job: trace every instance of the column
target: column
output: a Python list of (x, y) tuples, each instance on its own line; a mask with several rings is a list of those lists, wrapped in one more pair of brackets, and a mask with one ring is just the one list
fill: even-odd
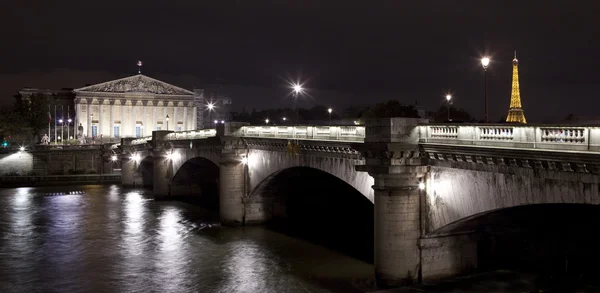
[(91, 98), (88, 102), (88, 99), (86, 99), (87, 107), (87, 115), (86, 120), (88, 121), (87, 125), (86, 136), (90, 138), (88, 139), (91, 139), (91, 129), (92, 125), (91, 106)]
[(158, 125), (157, 120), (156, 114), (157, 105), (153, 105), (153, 113), (152, 124), (152, 128), (149, 130), (152, 131), (156, 130)]
[(120, 136), (123, 137), (128, 137), (125, 133), (126, 120), (125, 115), (125, 110), (126, 100), (121, 100), (121, 117), (120, 132)]
[(102, 110), (103, 108), (103, 104), (104, 100), (99, 100), (99, 105), (98, 122), (99, 120), (98, 127), (98, 136), (99, 138), (102, 134), (103, 136), (103, 129), (102, 124), (104, 121), (102, 116), (103, 114)]
[(421, 207), (419, 183), (423, 181), (426, 175), (428, 166), (424, 164), (419, 154), (418, 139), (418, 123), (426, 123), (426, 120), (411, 118), (388, 118), (367, 121), (365, 143), (360, 146), (362, 152), (368, 154), (365, 165), (356, 166), (357, 171), (365, 171), (374, 177), (374, 245), (375, 253), (374, 257), (376, 282), (379, 287), (391, 287), (411, 284), (420, 279), (421, 257), (419, 247), (419, 239), (421, 235)]
[(198, 126), (197, 115), (197, 107), (193, 107), (192, 109), (193, 109), (192, 117), (193, 119), (192, 124), (193, 130), (200, 129), (202, 129), (203, 128)]
[(183, 108), (183, 130), (187, 131), (191, 129), (188, 129), (188, 122), (187, 111), (188, 107), (185, 105)]
[(174, 108), (173, 115), (173, 130), (176, 131), (177, 131), (178, 122), (177, 119), (177, 114), (178, 102), (174, 102), (174, 105), (173, 110)]
[(168, 128), (166, 124), (165, 125), (166, 121), (166, 117), (168, 113), (167, 106), (168, 108), (168, 102), (164, 103), (163, 104), (163, 115), (161, 119), (162, 119), (164, 128), (166, 130), (168, 130)]
[(132, 123), (129, 125), (132, 125), (132, 137), (136, 137), (136, 129), (137, 121), (136, 123), (137, 118), (136, 115), (137, 101), (133, 100), (135, 101), (132, 101)]
[(152, 141), (153, 151), (152, 153), (154, 166), (153, 167), (153, 191), (155, 199), (159, 199), (167, 197), (171, 195), (170, 188), (170, 183), (174, 175), (173, 168), (173, 162), (167, 159), (166, 154), (172, 150), (168, 145), (164, 143), (168, 134), (173, 131), (160, 130), (160, 131), (152, 131)]
[(110, 119), (108, 127), (109, 127), (109, 133), (111, 141), (113, 138), (114, 140), (114, 113), (113, 115), (114, 107), (114, 100), (112, 101), (110, 101)]

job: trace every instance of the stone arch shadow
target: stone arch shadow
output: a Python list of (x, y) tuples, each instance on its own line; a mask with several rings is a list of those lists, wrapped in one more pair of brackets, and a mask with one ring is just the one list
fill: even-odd
[[(462, 235), (470, 235), (471, 241), (476, 241), (477, 271), (487, 271), (505, 269), (532, 272), (545, 276), (570, 275), (580, 278), (594, 278), (600, 273), (600, 269), (597, 265), (600, 261), (600, 253), (597, 249), (596, 231), (600, 231), (600, 206), (587, 203), (539, 203), (494, 209), (473, 215), (450, 223), (427, 234), (424, 238), (429, 238)], [(457, 253), (461, 250), (475, 247), (468, 244), (463, 246), (456, 246), (457, 254), (470, 253), (466, 251)]]
[(374, 213), (373, 203), (362, 193), (343, 180), (334, 175), (316, 168), (296, 166), (280, 170), (268, 176), (258, 184), (245, 200), (246, 222), (252, 222), (252, 214), (258, 212), (263, 214), (267, 227), (293, 236), (302, 238), (314, 243), (371, 263), (373, 262)]
[(137, 168), (134, 174), (134, 179), (137, 186), (142, 186), (145, 188), (152, 188), (153, 184), (154, 168), (154, 158), (150, 155), (145, 157), (137, 164)]
[(171, 196), (180, 198), (181, 200), (192, 202), (212, 211), (219, 211), (219, 166), (212, 160), (201, 156), (197, 156), (188, 159), (180, 163), (179, 167), (173, 166), (174, 174), (170, 182), (170, 188)]

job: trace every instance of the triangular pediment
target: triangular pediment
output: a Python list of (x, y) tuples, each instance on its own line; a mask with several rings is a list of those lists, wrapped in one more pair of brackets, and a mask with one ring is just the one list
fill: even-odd
[(164, 95), (194, 95), (194, 93), (179, 87), (151, 78), (141, 74), (137, 75), (115, 80), (79, 88), (74, 90), (75, 93), (148, 93)]

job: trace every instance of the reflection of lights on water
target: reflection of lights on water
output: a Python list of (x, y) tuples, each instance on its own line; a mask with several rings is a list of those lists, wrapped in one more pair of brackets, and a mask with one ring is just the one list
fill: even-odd
[(181, 249), (181, 240), (182, 236), (179, 232), (181, 218), (180, 211), (172, 207), (168, 207), (160, 217), (160, 229), (159, 234), (163, 237), (162, 248), (165, 250), (176, 250)]
[(17, 188), (17, 193), (15, 197), (13, 197), (13, 203), (17, 206), (24, 206), (29, 205), (29, 204), (31, 200), (31, 194), (30, 192), (32, 188), (24, 187), (26, 188)]
[[(138, 235), (142, 230), (143, 221), (142, 218), (144, 207), (144, 199), (140, 193), (136, 192), (128, 192), (125, 197), (125, 215), (127, 219), (127, 232), (131, 234)], [(130, 244), (134, 246), (138, 244), (134, 243)]]

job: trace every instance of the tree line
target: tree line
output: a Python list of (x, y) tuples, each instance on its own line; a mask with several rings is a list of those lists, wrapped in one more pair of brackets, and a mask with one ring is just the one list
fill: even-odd
[[(368, 119), (397, 117), (416, 118), (428, 118), (433, 120), (433, 122), (447, 122), (448, 107), (443, 105), (433, 113), (421, 111), (413, 105), (405, 105), (396, 100), (390, 100), (367, 107), (350, 107), (342, 110), (334, 109), (331, 114), (332, 124), (340, 120), (355, 121), (362, 124)], [(329, 121), (329, 115), (328, 108), (322, 105), (318, 105), (308, 109), (300, 108), (296, 110), (291, 108), (264, 109), (258, 111), (255, 109), (249, 112), (244, 109), (240, 112), (232, 112), (230, 116), (230, 121), (245, 122), (256, 125), (265, 124), (268, 118), (270, 124), (295, 124), (296, 120), (300, 124), (308, 124), (318, 122), (326, 125)], [(457, 108), (451, 105), (450, 109), (452, 122), (478, 122), (468, 112), (461, 108)]]

